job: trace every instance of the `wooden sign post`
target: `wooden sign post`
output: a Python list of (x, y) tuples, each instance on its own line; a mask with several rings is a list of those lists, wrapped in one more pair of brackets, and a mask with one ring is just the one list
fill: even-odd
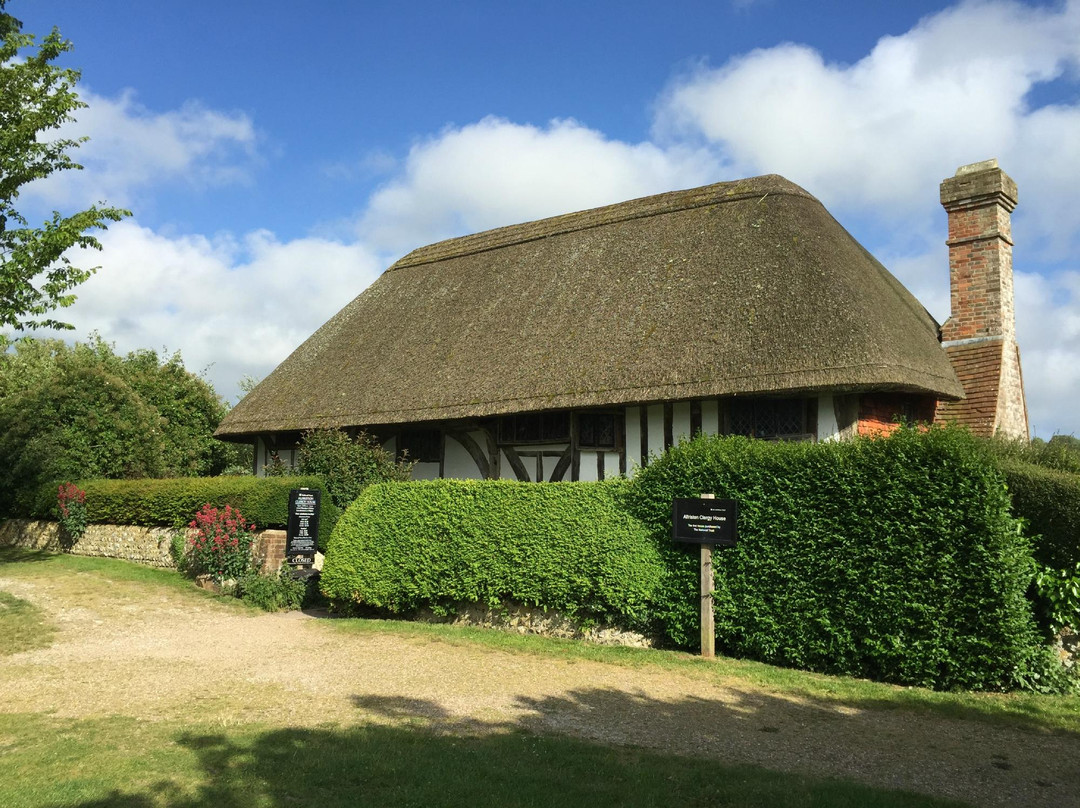
[(737, 502), (733, 500), (717, 500), (714, 494), (702, 494), (700, 499), (673, 499), (673, 541), (700, 544), (700, 602), (701, 656), (711, 659), (715, 654), (714, 604), (713, 600), (714, 580), (712, 560), (713, 545), (735, 547), (737, 540)]
[(713, 597), (714, 580), (712, 562), (712, 546), (708, 544), (700, 544), (700, 605), (701, 655), (705, 658), (711, 658), (715, 656), (714, 602)]

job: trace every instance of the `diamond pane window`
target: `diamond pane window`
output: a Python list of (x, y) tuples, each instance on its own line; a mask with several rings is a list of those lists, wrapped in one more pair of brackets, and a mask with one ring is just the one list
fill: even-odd
[(804, 399), (739, 399), (731, 402), (729, 406), (728, 425), (728, 434), (742, 435), (762, 439), (775, 439), (787, 436), (800, 436), (806, 434), (806, 408)]
[(614, 449), (616, 445), (616, 416), (612, 413), (579, 413), (578, 418), (578, 445), (584, 447)]

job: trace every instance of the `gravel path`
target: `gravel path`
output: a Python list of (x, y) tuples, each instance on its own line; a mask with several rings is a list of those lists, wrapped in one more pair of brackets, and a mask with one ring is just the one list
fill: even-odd
[(46, 712), (72, 718), (113, 715), (162, 720), (187, 716), (195, 702), (207, 720), (231, 724), (250, 720), (290, 726), (347, 725), (365, 722), (407, 723), (448, 731), (486, 732), (513, 727), (758, 765), (777, 770), (852, 778), (873, 785), (905, 789), (982, 805), (1061, 806), (1080, 804), (1080, 737), (1020, 730), (893, 709), (855, 709), (779, 695), (735, 680), (725, 685), (670, 671), (632, 669), (609, 664), (514, 654), (475, 646), (455, 646), (432, 639), (339, 632), (330, 622), (295, 613), (257, 616), (210, 600), (140, 584), (104, 581), (94, 574), (0, 578), (0, 588), (43, 607), (61, 629), (52, 647), (0, 659), (0, 712)]

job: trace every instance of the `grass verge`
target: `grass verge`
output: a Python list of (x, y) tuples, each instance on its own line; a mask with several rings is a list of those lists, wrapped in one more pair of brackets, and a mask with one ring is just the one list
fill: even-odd
[[(234, 597), (218, 595), (199, 588), (192, 581), (173, 569), (157, 568), (115, 559), (36, 551), (10, 547), (0, 547), (0, 577), (6, 576), (27, 580), (47, 578), (54, 581), (62, 577), (86, 575), (110, 584), (132, 585), (124, 590), (120, 588), (113, 589), (117, 598), (129, 597), (131, 592), (145, 591), (145, 587), (158, 587), (168, 589), (184, 598), (216, 600), (225, 607), (253, 613), (259, 611)], [(91, 587), (100, 594), (100, 587)]]
[(20, 652), (50, 646), (56, 628), (49, 622), (41, 609), (26, 601), (0, 590), (0, 656), (8, 656)]
[(10, 808), (42, 808), (61, 805), (82, 808), (193, 808), (299, 806), (330, 808), (361, 805), (396, 806), (567, 806), (683, 806), (728, 805), (792, 808), (878, 806), (885, 808), (940, 808), (962, 804), (874, 788), (843, 781), (782, 774), (748, 766), (735, 766), (519, 732), (477, 735), (437, 733), (423, 727), (360, 726), (347, 728), (271, 729), (250, 725), (230, 727), (112, 719), (65, 721), (38, 715), (0, 715), (0, 804)]

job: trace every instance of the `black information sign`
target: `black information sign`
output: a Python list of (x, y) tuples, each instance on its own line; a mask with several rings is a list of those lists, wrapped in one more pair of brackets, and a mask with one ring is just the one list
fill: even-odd
[(291, 490), (289, 497), (289, 513), (285, 554), (285, 561), (292, 566), (310, 566), (314, 564), (317, 543), (320, 499), (322, 493), (318, 490), (304, 488)]
[(706, 544), (735, 547), (737, 539), (737, 502), (733, 500), (700, 498), (673, 499), (673, 520), (672, 537), (674, 541), (698, 544)]

